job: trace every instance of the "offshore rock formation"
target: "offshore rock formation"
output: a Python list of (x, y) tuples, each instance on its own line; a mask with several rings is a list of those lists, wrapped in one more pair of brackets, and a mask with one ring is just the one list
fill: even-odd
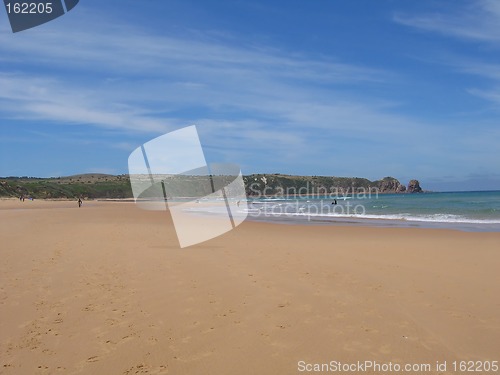
[(407, 190), (410, 193), (419, 193), (423, 192), (423, 191), (418, 180), (410, 180)]

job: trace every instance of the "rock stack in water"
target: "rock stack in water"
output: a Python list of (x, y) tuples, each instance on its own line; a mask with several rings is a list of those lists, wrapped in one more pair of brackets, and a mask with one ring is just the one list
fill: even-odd
[(410, 193), (420, 193), (422, 192), (422, 188), (421, 188), (418, 180), (410, 180), (410, 181), (407, 188), (407, 192)]

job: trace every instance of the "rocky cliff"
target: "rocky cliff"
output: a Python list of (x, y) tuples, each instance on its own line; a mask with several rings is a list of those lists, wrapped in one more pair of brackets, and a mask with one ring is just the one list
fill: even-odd
[(297, 176), (277, 174), (252, 174), (254, 175), (244, 176), (245, 185), (248, 196), (296, 195), (327, 194), (340, 194), (379, 193), (383, 194), (396, 193), (418, 193), (423, 191), (420, 187), (418, 180), (411, 180), (408, 188), (397, 179), (392, 177), (386, 177), (380, 180), (371, 181), (364, 178), (313, 176)]
[(378, 188), (380, 193), (402, 193), (406, 192), (406, 188), (405, 185), (401, 184), (398, 180), (392, 177), (386, 177), (381, 180), (375, 182)]

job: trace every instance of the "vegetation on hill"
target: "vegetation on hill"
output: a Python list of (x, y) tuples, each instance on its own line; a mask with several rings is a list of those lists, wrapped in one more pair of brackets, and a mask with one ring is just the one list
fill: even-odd
[(61, 198), (70, 199), (80, 197), (93, 199), (98, 198), (127, 198), (132, 197), (132, 192), (128, 176), (124, 175), (116, 176), (100, 174), (88, 174), (65, 177), (49, 178), (12, 177), (4, 178), (0, 178), (0, 196), (5, 197), (18, 197), (22, 195), (26, 197), (31, 197), (39, 199), (54, 199)]
[[(40, 199), (74, 199), (80, 197), (88, 199), (120, 199), (133, 197), (128, 175), (85, 174), (66, 177), (48, 178), (14, 177), (0, 178), (0, 197), (18, 197), (22, 196)], [(389, 193), (422, 192), (418, 180), (411, 180), (408, 189), (396, 179), (391, 177), (386, 177), (380, 180), (373, 181), (363, 178), (347, 177), (307, 176), (296, 176), (277, 174), (253, 174), (244, 177), (247, 196), (325, 194), (334, 193), (343, 194), (363, 191), (368, 192)], [(202, 194), (193, 187), (193, 178), (184, 181), (189, 185), (182, 190), (184, 196), (198, 195)]]

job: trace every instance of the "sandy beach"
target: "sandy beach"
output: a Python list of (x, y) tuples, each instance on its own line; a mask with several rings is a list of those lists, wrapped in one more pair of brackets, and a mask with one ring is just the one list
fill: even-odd
[[(192, 247), (180, 250), (169, 213), (140, 210), (132, 203), (86, 201), (80, 210), (75, 202), (2, 200), (0, 204), (1, 265), (0, 270), (0, 374), (289, 374), (304, 373), (315, 364), (376, 361), (380, 364), (429, 364), (432, 368), (425, 373), (453, 373), (452, 361), (500, 361), (500, 233), (471, 233), (441, 229), (381, 228), (338, 226), (308, 226), (247, 222), (225, 235)], [(446, 371), (438, 371), (436, 363), (447, 363)]]

